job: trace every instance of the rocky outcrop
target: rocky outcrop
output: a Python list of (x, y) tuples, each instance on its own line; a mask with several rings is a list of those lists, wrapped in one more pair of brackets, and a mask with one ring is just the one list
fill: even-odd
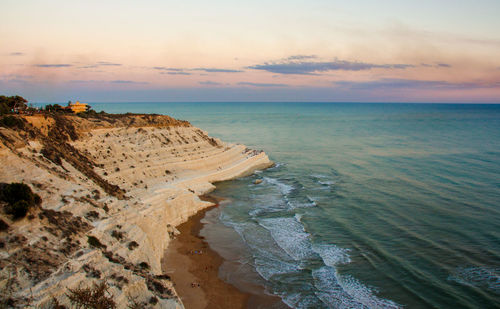
[(66, 294), (69, 288), (84, 287), (105, 280), (119, 308), (126, 307), (132, 302), (144, 307), (171, 308), (183, 307), (167, 274), (162, 273), (161, 258), (177, 226), (198, 211), (212, 204), (197, 197), (214, 189), (213, 183), (242, 176), (272, 164), (265, 153), (248, 149), (244, 145), (228, 144), (208, 136), (205, 132), (192, 126), (187, 122), (160, 115), (105, 115), (86, 118), (71, 116), (32, 116), (23, 118), (24, 128), (0, 128), (0, 182), (24, 182), (43, 198), (42, 208), (32, 209), (27, 218), (15, 222), (2, 213), (1, 218), (10, 226), (0, 234), (0, 287), (13, 306), (44, 305), (55, 299), (61, 304), (70, 304)]

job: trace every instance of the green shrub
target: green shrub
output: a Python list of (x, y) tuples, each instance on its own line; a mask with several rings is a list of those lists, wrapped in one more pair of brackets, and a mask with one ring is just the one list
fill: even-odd
[(106, 248), (106, 246), (99, 241), (96, 237), (92, 236), (87, 236), (88, 238), (88, 243), (91, 247), (100, 248)]
[(131, 241), (128, 245), (128, 249), (131, 250), (133, 250), (139, 246), (139, 244), (135, 241)]
[(25, 217), (30, 207), (29, 203), (27, 201), (21, 200), (14, 203), (15, 204), (10, 204), (6, 206), (5, 211), (8, 214), (12, 215), (14, 219), (19, 219)]
[(111, 234), (111, 236), (119, 240), (123, 239), (124, 237), (124, 233), (120, 231), (114, 230), (113, 230)]
[(19, 118), (11, 115), (7, 115), (0, 118), (0, 126), (6, 127), (9, 128), (16, 128), (23, 129), (24, 127), (24, 121)]
[(23, 200), (27, 202), (31, 206), (35, 205), (35, 197), (29, 186), (23, 183), (10, 183), (12, 184), (7, 184), (2, 187), (0, 194), (0, 198), (4, 201), (10, 204), (14, 204), (15, 202)]
[(45, 106), (45, 110), (48, 112), (58, 113), (67, 112), (67, 110), (65, 108), (58, 104), (52, 104), (54, 105), (49, 104)]
[(0, 200), (7, 202), (7, 204), (4, 209), (5, 213), (12, 215), (16, 219), (25, 217), (27, 213), (30, 208), (36, 205), (40, 205), (42, 201), (41, 197), (39, 195), (32, 192), (30, 187), (23, 183), (13, 183), (9, 184), (0, 184)]

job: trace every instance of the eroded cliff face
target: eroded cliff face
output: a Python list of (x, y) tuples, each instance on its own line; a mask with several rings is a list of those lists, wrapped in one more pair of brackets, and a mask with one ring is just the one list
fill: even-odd
[(69, 305), (68, 288), (86, 287), (95, 282), (106, 281), (119, 308), (126, 307), (132, 302), (139, 303), (144, 307), (176, 308), (182, 305), (167, 274), (162, 273), (161, 260), (169, 241), (176, 232), (176, 226), (201, 209), (212, 205), (197, 197), (214, 189), (213, 182), (235, 178), (272, 165), (265, 153), (251, 150), (242, 145), (228, 144), (210, 137), (203, 131), (184, 121), (179, 121), (167, 116), (151, 115), (101, 115), (86, 119), (75, 116), (39, 116), (23, 117), (24, 128), (0, 128), (0, 183), (23, 182), (43, 198), (41, 207), (32, 209), (26, 218), (16, 221), (4, 214), (0, 215), (9, 226), (8, 230), (0, 232), (0, 289), (13, 306), (46, 305), (54, 298), (61, 304)]

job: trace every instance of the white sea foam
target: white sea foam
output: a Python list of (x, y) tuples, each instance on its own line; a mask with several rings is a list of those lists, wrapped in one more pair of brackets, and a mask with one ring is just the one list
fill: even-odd
[(281, 166), (285, 166), (287, 164), (283, 163), (275, 162), (277, 163), (273, 164), (275, 165), (267, 169), (269, 171), (276, 170), (280, 168)]
[[(330, 244), (312, 244), (309, 233), (305, 230), (301, 221), (304, 214), (295, 213), (293, 217), (259, 218), (262, 212), (270, 212), (275, 207), (283, 212), (283, 204), (282, 199), (275, 199), (271, 196), (265, 204), (258, 208), (250, 211), (251, 217), (257, 221), (239, 222), (230, 222), (231, 218), (221, 216), (221, 220), (235, 229), (251, 250), (256, 271), (267, 281), (273, 281), (273, 276), (282, 275), (279, 280), (296, 277), (300, 279), (303, 265), (306, 260), (321, 258), (325, 266), (312, 270), (313, 281), (311, 284), (304, 282), (306, 290), (301, 291), (302, 287), (293, 288), (290, 294), (280, 292), (284, 302), (292, 308), (316, 308), (326, 306), (330, 308), (399, 308), (399, 305), (389, 300), (378, 298), (372, 289), (364, 285), (351, 276), (342, 276), (338, 274), (336, 267), (342, 264), (350, 263), (349, 250)], [(263, 177), (267, 183), (277, 187), (285, 200), (294, 187), (272, 178)], [(314, 201), (312, 197), (307, 196), (309, 201)]]
[(298, 201), (295, 199), (289, 199), (285, 197), (284, 199), (285, 199), (286, 204), (290, 210), (302, 208), (316, 207), (317, 205), (315, 201), (311, 198), (307, 196), (306, 197), (308, 201), (309, 202), (302, 202)]
[(288, 199), (287, 204), (288, 208), (292, 210), (294, 209), (305, 208), (313, 207), (317, 206), (314, 202), (304, 203), (302, 203), (294, 201), (289, 201)]
[(318, 181), (318, 183), (322, 185), (329, 186), (333, 185), (337, 182), (332, 180), (330, 181)]
[(313, 174), (310, 176), (316, 178), (321, 179), (330, 178), (330, 176), (321, 174)]
[(285, 201), (281, 198), (276, 198), (276, 196), (269, 196), (266, 202), (261, 202), (254, 205), (253, 204), (254, 209), (250, 210), (248, 213), (250, 216), (255, 218), (261, 214), (266, 213), (282, 211), (286, 209), (289, 209), (290, 207), (286, 199)]
[(313, 197), (311, 197), (307, 195), (306, 194), (306, 198), (307, 198), (309, 202), (308, 206), (309, 205), (308, 207), (313, 207), (317, 206), (317, 199)]
[(375, 295), (373, 290), (359, 282), (358, 280), (350, 276), (341, 276), (334, 267), (325, 266), (313, 271), (312, 275), (315, 280), (315, 285), (318, 290), (315, 294), (320, 299), (330, 308), (401, 308), (401, 306), (390, 300), (379, 298)]
[(254, 217), (255, 217), (267, 211), (267, 209), (257, 208), (252, 210), (251, 210), (248, 212), (249, 216)]
[(279, 181), (279, 180), (272, 178), (267, 177), (263, 177), (264, 181), (265, 181), (270, 184), (277, 186), (281, 193), (286, 196), (287, 195), (293, 191), (294, 187), (292, 186)]
[(309, 239), (309, 234), (305, 232), (302, 224), (293, 217), (283, 217), (281, 218), (271, 218), (259, 220), (259, 224), (268, 230), (277, 244), (290, 256), (295, 260), (300, 261), (314, 256)]
[(339, 282), (343, 289), (347, 293), (356, 301), (364, 305), (369, 308), (401, 308), (402, 306), (390, 300), (377, 297), (374, 293), (375, 292), (372, 288), (368, 287), (357, 280), (357, 279), (350, 276), (339, 276), (338, 278)]
[[(251, 250), (254, 257), (255, 269), (264, 279), (269, 280), (273, 275), (298, 272), (299, 268), (299, 264), (292, 260), (288, 254), (279, 246), (276, 243), (268, 230), (254, 223), (238, 223), (227, 221), (224, 223), (232, 228), (236, 231)], [(229, 218), (223, 217), (227, 220)]]
[(317, 289), (315, 295), (326, 305), (330, 308), (365, 308), (362, 304), (355, 302), (349, 294), (344, 291), (342, 287), (339, 283), (337, 279), (337, 272), (335, 268), (326, 266), (313, 271), (312, 275), (314, 279), (314, 283)]
[(316, 179), (315, 180), (315, 181), (323, 186), (327, 186), (328, 187), (333, 185), (336, 184), (336, 181), (331, 179), (331, 176), (324, 175), (320, 174), (314, 174), (310, 176)]
[[(311, 245), (309, 234), (305, 232), (301, 223), (301, 216), (296, 213), (295, 217), (261, 219), (258, 224), (269, 230), (276, 243), (295, 260), (299, 262), (312, 257), (319, 255), (327, 265), (313, 271), (316, 290), (313, 294), (330, 308), (399, 308), (399, 305), (389, 300), (378, 298), (372, 289), (364, 285), (351, 276), (339, 276), (335, 266), (351, 262), (347, 250), (330, 244), (321, 244)], [(258, 271), (266, 276), (278, 273), (288, 273), (297, 271), (296, 265), (279, 261), (272, 261), (276, 264), (266, 264)], [(307, 302), (302, 301), (307, 295), (301, 296), (300, 300), (290, 295), (283, 298), (286, 303), (294, 308), (308, 308)]]
[(227, 222), (226, 225), (231, 227), (239, 234), (242, 239), (252, 250), (254, 256), (272, 260), (285, 261), (290, 260), (289, 255), (279, 246), (276, 243), (268, 230), (254, 223), (241, 223)]
[(302, 309), (303, 308), (318, 308), (318, 299), (312, 295), (308, 295), (304, 293), (295, 293), (293, 294), (289, 294), (282, 297), (284, 303), (288, 305), (289, 307)]
[(257, 272), (265, 279), (268, 280), (273, 276), (279, 274), (283, 274), (297, 272), (299, 269), (299, 265), (291, 263), (280, 260), (271, 259), (271, 258), (258, 257), (254, 259)]
[(348, 253), (349, 249), (341, 248), (331, 244), (316, 244), (312, 246), (312, 250), (320, 255), (325, 265), (333, 267), (340, 264), (346, 264), (351, 262)]
[(494, 291), (495, 293), (500, 294), (500, 267), (458, 267), (448, 279), (456, 282), (461, 284), (479, 287), (485, 287), (489, 289)]

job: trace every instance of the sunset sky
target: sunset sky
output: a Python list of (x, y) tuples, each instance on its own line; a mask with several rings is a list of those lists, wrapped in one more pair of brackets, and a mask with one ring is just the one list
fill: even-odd
[(381, 0), (338, 1), (334, 0), (243, 1), (215, 0), (210, 1), (112, 0), (61, 1), (57, 0), (1, 0), (2, 21), (0, 27), (0, 94), (10, 95), (19, 94), (34, 102), (65, 102), (78, 99), (86, 102), (139, 101), (312, 101), (353, 102), (500, 102), (500, 0), (423, 0), (419, 1)]

